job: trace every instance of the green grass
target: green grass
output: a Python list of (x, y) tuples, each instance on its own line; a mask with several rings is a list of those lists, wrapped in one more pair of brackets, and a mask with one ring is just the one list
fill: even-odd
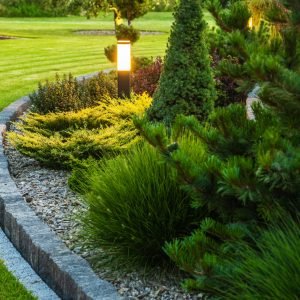
[[(104, 56), (104, 47), (111, 44), (115, 43), (115, 38), (111, 36), (89, 36), (75, 35), (74, 31), (82, 29), (113, 29), (112, 15), (102, 15), (98, 18), (88, 20), (83, 17), (51, 18), (0, 18), (0, 35), (11, 35), (23, 38), (14, 40), (0, 40), (0, 110), (16, 99), (31, 92), (37, 87), (37, 83), (48, 78), (53, 79), (56, 73), (67, 73), (72, 72), (75, 76), (113, 67)], [(171, 13), (150, 13), (133, 23), (136, 27), (142, 30), (149, 30), (164, 31), (163, 35), (142, 36), (139, 42), (134, 45), (132, 53), (136, 56), (153, 56), (164, 55), (169, 31), (173, 18)]]
[(37, 299), (31, 295), (19, 282), (7, 269), (4, 265), (2, 261), (0, 261), (0, 300), (30, 300)]

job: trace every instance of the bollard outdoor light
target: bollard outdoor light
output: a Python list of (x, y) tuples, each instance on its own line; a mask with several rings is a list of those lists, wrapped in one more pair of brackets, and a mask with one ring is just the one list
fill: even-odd
[(252, 30), (253, 28), (253, 17), (251, 16), (248, 21), (248, 25), (247, 23), (248, 28)]
[(119, 40), (117, 46), (117, 59), (118, 81), (118, 96), (121, 98), (129, 98), (130, 96), (130, 81), (131, 59), (131, 45), (130, 41), (126, 40)]

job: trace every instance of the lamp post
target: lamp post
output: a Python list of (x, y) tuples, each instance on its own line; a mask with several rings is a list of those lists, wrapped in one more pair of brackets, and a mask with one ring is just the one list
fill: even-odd
[(253, 17), (251, 16), (248, 21), (248, 24), (247, 25), (250, 30), (254, 29), (253, 28)]
[(131, 44), (129, 40), (118, 40), (117, 49), (117, 59), (118, 81), (118, 97), (121, 98), (129, 98), (130, 96), (130, 81), (131, 59)]

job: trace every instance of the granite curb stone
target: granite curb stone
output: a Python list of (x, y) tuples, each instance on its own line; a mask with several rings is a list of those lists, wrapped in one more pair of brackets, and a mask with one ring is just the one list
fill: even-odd
[[(32, 294), (40, 300), (59, 300), (60, 298), (47, 286), (30, 266), (22, 257), (12, 244), (8, 239), (2, 230), (0, 228), (0, 256), (4, 264), (11, 273), (20, 280), (20, 281), (28, 291), (32, 292)], [(1, 300), (2, 299), (0, 295)]]
[[(4, 154), (3, 143), (5, 136), (5, 131), (9, 129), (10, 124), (29, 107), (30, 103), (29, 97), (25, 96), (16, 101), (0, 112), (0, 225), (7, 236), (25, 259), (42, 279), (63, 299), (81, 299), (79, 300), (91, 299), (112, 300), (120, 298), (115, 288), (109, 282), (99, 279), (84, 259), (73, 253), (56, 237), (55, 233), (51, 231), (49, 227), (38, 218), (30, 207), (26, 205), (23, 198), (9, 173), (9, 166), (6, 158)], [(96, 73), (78, 77), (78, 79), (87, 78), (97, 74)]]

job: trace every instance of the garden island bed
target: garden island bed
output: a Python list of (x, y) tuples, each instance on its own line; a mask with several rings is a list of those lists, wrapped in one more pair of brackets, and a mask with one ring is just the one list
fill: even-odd
[[(80, 225), (74, 216), (85, 209), (79, 196), (69, 189), (67, 182), (70, 175), (69, 171), (51, 169), (44, 167), (37, 161), (21, 154), (5, 140), (4, 146), (6, 155), (8, 159), (10, 173), (25, 201), (34, 211), (39, 218), (49, 226), (66, 245), (70, 249), (87, 260), (93, 265), (93, 251), (79, 246), (77, 239), (79, 233)], [(112, 283), (116, 288), (119, 294), (130, 299), (163, 299), (167, 300), (180, 299), (201, 299), (200, 294), (188, 294), (183, 292), (179, 285), (180, 281), (180, 274), (168, 274), (158, 269), (154, 270), (147, 274), (142, 268), (137, 268), (136, 271), (118, 268), (114, 265), (110, 266), (106, 263), (98, 268), (95, 263), (93, 268), (95, 272), (99, 277)], [(17, 131), (13, 124), (9, 130)], [(104, 254), (103, 259), (107, 259)]]

